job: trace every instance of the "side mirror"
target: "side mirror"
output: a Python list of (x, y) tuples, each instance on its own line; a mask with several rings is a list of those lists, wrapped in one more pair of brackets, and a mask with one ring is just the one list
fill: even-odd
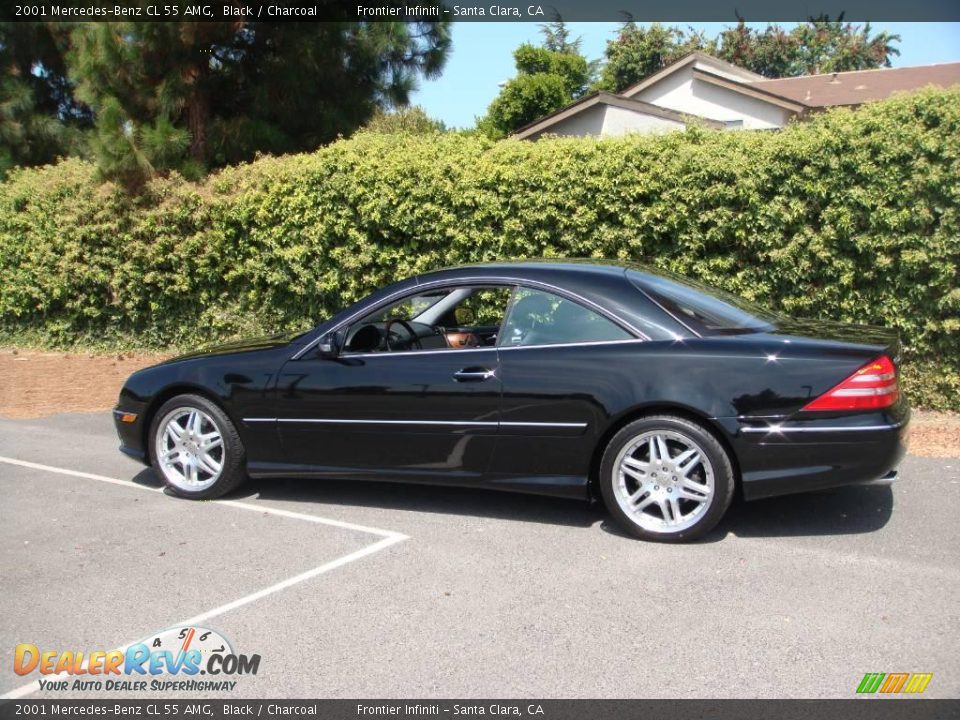
[(330, 333), (322, 337), (318, 343), (317, 348), (318, 355), (323, 358), (334, 358), (339, 355), (340, 347), (339, 339), (335, 333)]

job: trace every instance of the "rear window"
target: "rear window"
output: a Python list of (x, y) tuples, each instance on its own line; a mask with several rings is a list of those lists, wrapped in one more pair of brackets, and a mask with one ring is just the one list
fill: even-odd
[(642, 289), (655, 301), (681, 322), (699, 335), (726, 335), (769, 331), (778, 317), (773, 313), (744, 299), (723, 291), (679, 276), (664, 277), (627, 270), (627, 274), (632, 282)]

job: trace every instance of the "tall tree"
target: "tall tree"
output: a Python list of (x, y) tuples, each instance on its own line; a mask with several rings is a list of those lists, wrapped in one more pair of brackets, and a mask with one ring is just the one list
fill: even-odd
[(481, 130), (492, 137), (499, 138), (536, 119), (563, 107), (587, 92), (594, 73), (594, 66), (580, 53), (580, 39), (570, 40), (568, 30), (561, 19), (540, 27), (545, 41), (540, 47), (526, 42), (513, 51), (517, 75), (505, 83), (499, 95), (491, 102), (486, 116), (477, 123)]
[(93, 145), (103, 173), (135, 186), (155, 172), (174, 169), (193, 175), (205, 168), (248, 159), (257, 151), (274, 152), (309, 150), (360, 127), (379, 107), (405, 106), (418, 76), (434, 77), (441, 71), (450, 46), (449, 23), (347, 23), (172, 22), (80, 24), (73, 30), (69, 66), (79, 97), (96, 109), (96, 138)]
[(797, 38), (798, 55), (790, 75), (829, 73), (891, 67), (891, 55), (899, 57), (900, 51), (893, 45), (901, 39), (899, 35), (883, 32), (871, 36), (872, 28), (868, 22), (861, 26), (842, 21), (842, 14), (839, 21), (833, 23), (825, 16), (800, 25), (790, 33)]
[(749, 27), (741, 17), (736, 26), (725, 28), (718, 36), (713, 51), (716, 56), (729, 62), (767, 77), (786, 77), (794, 74), (793, 64), (797, 51), (797, 38), (778, 25), (770, 24), (762, 31), (757, 31)]
[(884, 32), (874, 35), (870, 24), (856, 25), (822, 16), (797, 25), (789, 30), (772, 23), (762, 30), (754, 30), (741, 19), (735, 26), (726, 28), (714, 39), (694, 30), (654, 23), (647, 27), (637, 26), (632, 20), (625, 23), (616, 37), (607, 43), (604, 66), (597, 87), (617, 93), (693, 50), (700, 50), (767, 77), (784, 77), (890, 66), (890, 58), (900, 53), (894, 45), (900, 37)]
[(78, 25), (72, 34), (72, 49), (68, 56), (70, 70), (77, 83), (77, 96), (96, 110), (96, 133), (92, 144), (102, 173), (130, 185), (136, 185), (155, 172), (176, 168), (195, 175), (207, 160), (207, 137), (212, 112), (211, 99), (216, 74), (229, 72), (213, 58), (212, 48), (232, 44), (242, 23), (92, 23)]
[(713, 45), (703, 34), (692, 30), (685, 31), (676, 26), (665, 26), (659, 23), (653, 23), (646, 27), (639, 26), (632, 20), (628, 20), (621, 28), (617, 37), (607, 43), (604, 54), (605, 60), (597, 85), (597, 89), (618, 92), (661, 69), (680, 57), (697, 50), (712, 51)]
[(79, 133), (92, 122), (91, 111), (74, 100), (72, 87), (67, 77), (64, 57), (67, 35), (59, 26), (39, 22), (25, 23), (2, 22), (0, 26), (0, 172), (11, 165), (33, 165), (51, 162), (59, 155), (75, 151), (79, 142)]
[(889, 67), (891, 63), (890, 57), (901, 54), (894, 44), (900, 40), (900, 36), (884, 32), (872, 36), (871, 24), (858, 25), (842, 22), (842, 16), (835, 22), (824, 16), (797, 25), (788, 32), (774, 23), (759, 31), (752, 29), (741, 18), (736, 26), (723, 30), (716, 40), (715, 55), (764, 76), (773, 78)]

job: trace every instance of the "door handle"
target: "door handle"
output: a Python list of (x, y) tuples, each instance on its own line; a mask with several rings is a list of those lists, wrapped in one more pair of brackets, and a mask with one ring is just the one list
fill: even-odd
[(453, 379), (458, 382), (481, 382), (489, 379), (495, 377), (495, 370), (491, 370), (487, 368), (479, 367), (469, 367), (459, 370), (453, 374)]

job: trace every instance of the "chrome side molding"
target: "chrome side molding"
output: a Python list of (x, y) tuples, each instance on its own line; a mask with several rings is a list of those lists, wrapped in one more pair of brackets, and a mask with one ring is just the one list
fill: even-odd
[(828, 432), (886, 431), (895, 430), (903, 426), (904, 422), (878, 425), (860, 426), (793, 426), (771, 425), (764, 427), (742, 427), (739, 431), (743, 433), (759, 433), (776, 434), (789, 433)]
[(586, 428), (588, 423), (556, 422), (468, 421), (411, 420), (365, 419), (293, 418), (258, 417), (242, 418), (244, 423), (264, 423), (268, 422), (287, 423), (332, 424), (399, 425), (452, 426), (509, 427), (578, 428)]

